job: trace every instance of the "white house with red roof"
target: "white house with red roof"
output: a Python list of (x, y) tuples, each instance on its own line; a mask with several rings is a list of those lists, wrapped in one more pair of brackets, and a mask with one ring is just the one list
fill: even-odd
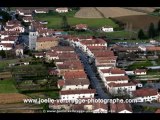
[(57, 9), (55, 11), (59, 13), (65, 13), (69, 11), (70, 10), (66, 7), (61, 8), (63, 7), (59, 8), (55, 8)]
[(134, 74), (137, 75), (146, 75), (147, 74), (147, 70), (145, 69), (136, 69), (135, 71), (134, 69)]
[(104, 26), (100, 29), (104, 32), (113, 32), (113, 30), (114, 32), (113, 27), (109, 26)]
[(82, 98), (84, 99), (87, 98), (94, 98), (95, 93), (96, 95), (96, 90), (94, 89), (83, 89), (79, 90), (74, 90), (60, 91), (59, 95), (60, 93), (60, 99), (63, 100), (74, 100)]
[(132, 82), (128, 83), (116, 83), (110, 82), (112, 83), (107, 84), (107, 89), (110, 94), (115, 95), (121, 95), (122, 94), (123, 95), (128, 94), (129, 96), (130, 92), (137, 90), (136, 89), (136, 85), (133, 83)]
[[(87, 79), (80, 79), (76, 78), (74, 79), (60, 80), (58, 82), (58, 87), (61, 88), (61, 86), (63, 91), (68, 90), (75, 90), (80, 89), (78, 90), (83, 89), (88, 89), (90, 84), (89, 80)], [(63, 83), (63, 87), (62, 85)]]
[(126, 103), (111, 103), (110, 106), (110, 112), (113, 113), (133, 113), (133, 111), (131, 105), (132, 104)]
[(13, 48), (13, 44), (9, 43), (0, 43), (0, 50), (11, 50)]
[(86, 24), (77, 24), (75, 27), (76, 30), (87, 30), (88, 29), (88, 25)]
[(108, 69), (103, 69), (99, 70), (99, 74), (102, 80), (105, 82), (107, 80), (104, 78), (111, 76), (125, 76), (125, 70), (123, 70), (119, 68), (110, 68)]
[(158, 99), (159, 94), (157, 89), (149, 88), (141, 88), (143, 89), (139, 89), (135, 91), (134, 90), (131, 94), (131, 97), (137, 101), (138, 102), (146, 102), (157, 101)]

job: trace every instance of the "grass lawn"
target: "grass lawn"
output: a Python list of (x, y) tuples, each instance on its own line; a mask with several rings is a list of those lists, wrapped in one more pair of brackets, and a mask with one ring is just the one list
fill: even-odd
[(50, 28), (60, 28), (61, 26), (62, 17), (60, 16), (65, 15), (67, 16), (67, 18), (69, 25), (74, 26), (72, 25), (81, 24), (86, 24), (91, 28), (99, 28), (105, 25), (112, 26), (115, 28), (116, 27), (118, 27), (118, 25), (114, 23), (111, 19), (103, 18), (76, 18), (74, 17), (75, 11), (74, 11), (67, 13), (59, 15), (60, 14), (55, 13), (49, 14), (51, 13), (45, 14), (37, 15), (36, 14), (35, 19), (43, 21), (48, 21), (47, 27)]
[(154, 65), (150, 62), (152, 61), (145, 61), (141, 62), (136, 62), (129, 66), (128, 67), (129, 70), (133, 70), (138, 69), (149, 66), (150, 66)]
[(4, 81), (0, 81), (0, 93), (17, 93), (18, 92), (13, 82), (13, 80), (2, 80)]
[[(9, 64), (18, 62), (20, 59), (12, 59), (10, 60), (0, 60), (0, 69), (1, 69), (8, 66)], [(25, 59), (21, 59), (23, 61), (28, 61), (32, 58), (23, 58)]]

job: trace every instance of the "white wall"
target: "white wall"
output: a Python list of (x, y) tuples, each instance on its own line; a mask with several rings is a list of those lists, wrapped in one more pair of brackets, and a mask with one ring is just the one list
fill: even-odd
[(108, 87), (109, 92), (112, 94), (118, 94), (118, 89), (122, 90), (122, 91), (126, 89), (127, 92), (134, 91), (136, 90), (136, 86), (122, 86), (120, 87)]
[(152, 95), (154, 96), (150, 96), (140, 97), (135, 97), (134, 99), (138, 101), (139, 102), (147, 102), (148, 101), (149, 102), (154, 100), (158, 100), (158, 95)]
[(83, 89), (88, 89), (89, 85), (82, 85), (84, 86), (80, 85), (76, 86), (77, 85), (66, 85), (61, 89), (64, 90), (70, 90)]
[[(81, 98), (90, 98), (94, 98), (94, 93), (88, 93), (86, 94), (82, 93), (80, 94), (72, 94), (64, 95), (60, 95), (60, 98), (63, 100), (73, 100)], [(83, 97), (83, 96), (84, 96), (85, 97)]]

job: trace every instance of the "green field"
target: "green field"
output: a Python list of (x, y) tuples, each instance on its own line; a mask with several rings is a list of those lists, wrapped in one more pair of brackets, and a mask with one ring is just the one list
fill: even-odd
[(17, 93), (18, 92), (13, 82), (13, 80), (2, 80), (4, 81), (0, 81), (0, 93)]
[(141, 62), (136, 62), (129, 66), (128, 67), (129, 70), (133, 70), (138, 69), (145, 67), (151, 66), (154, 65), (150, 62), (152, 61), (145, 61)]
[(66, 15), (67, 17), (67, 18), (69, 25), (74, 26), (72, 25), (81, 24), (86, 24), (91, 28), (97, 28), (101, 27), (105, 25), (112, 26), (115, 28), (116, 27), (118, 27), (118, 25), (114, 23), (111, 19), (103, 18), (76, 18), (74, 17), (75, 11), (74, 11), (67, 13), (58, 15), (60, 14), (57, 13), (52, 13), (37, 15), (36, 14), (35, 19), (43, 21), (48, 21), (48, 23), (47, 27), (50, 28), (60, 28), (61, 26), (62, 15)]

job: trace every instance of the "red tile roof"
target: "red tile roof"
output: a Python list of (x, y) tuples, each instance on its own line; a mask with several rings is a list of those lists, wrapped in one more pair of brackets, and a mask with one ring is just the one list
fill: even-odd
[(138, 73), (146, 72), (146, 69), (137, 69), (133, 72)]
[(86, 24), (77, 24), (76, 27), (76, 29), (83, 29), (88, 27), (88, 25)]
[(135, 86), (135, 84), (131, 82), (129, 83), (114, 83), (112, 82), (108, 84), (108, 86), (113, 87), (117, 87), (130, 86)]
[(52, 46), (51, 51), (53, 51), (62, 52), (60, 51), (67, 52), (74, 51), (74, 48), (73, 47), (63, 46), (55, 46), (57, 47), (53, 47)]
[(110, 77), (106, 77), (106, 81), (118, 81), (129, 80), (128, 76), (108, 76)]
[(146, 49), (148, 51), (160, 51), (160, 47), (152, 46), (147, 46)]
[(143, 89), (139, 89), (137, 90), (132, 92), (133, 96), (136, 97), (140, 97), (149, 96), (153, 96), (158, 94), (158, 90), (150, 88), (141, 88)]
[(0, 45), (3, 45), (4, 47), (8, 47), (12, 48), (13, 46), (13, 44), (9, 43), (0, 43)]
[(107, 110), (108, 110), (108, 105), (103, 103), (104, 102), (100, 103), (102, 102), (96, 102), (98, 103), (93, 103), (93, 110), (100, 109), (101, 108)]
[(106, 44), (106, 41), (102, 39), (94, 39), (90, 40), (84, 40), (80, 42), (85, 45), (89, 45), (102, 44)]
[(104, 50), (106, 51), (92, 51), (92, 53), (93, 53), (95, 57), (103, 57), (110, 56), (114, 56), (114, 55), (113, 51), (107, 50), (108, 51)]
[(65, 72), (64, 77), (65, 79), (69, 79), (82, 78), (87, 78), (87, 76), (85, 72), (83, 71), (68, 71), (70, 72)]
[(119, 68), (110, 68), (108, 69), (101, 69), (102, 73), (106, 73), (117, 74), (125, 74), (125, 70), (123, 70)]
[(74, 78), (76, 79), (66, 79), (65, 81), (65, 85), (89, 85), (90, 83), (88, 79), (86, 78), (82, 79), (78, 79)]
[(92, 51), (93, 50), (106, 50), (108, 48), (105, 46), (87, 46), (88, 49)]
[(83, 89), (81, 90), (70, 90), (64, 91), (60, 91), (60, 95), (64, 95), (75, 94), (83, 94), (94, 93), (95, 95), (96, 91), (95, 89)]
[(120, 112), (124, 110), (129, 110), (127, 111), (133, 112), (132, 109), (131, 105), (127, 103), (111, 103), (110, 106), (111, 111), (114, 111), (116, 113)]
[(65, 85), (65, 81), (63, 80), (58, 80), (57, 84), (61, 87), (63, 87)]

